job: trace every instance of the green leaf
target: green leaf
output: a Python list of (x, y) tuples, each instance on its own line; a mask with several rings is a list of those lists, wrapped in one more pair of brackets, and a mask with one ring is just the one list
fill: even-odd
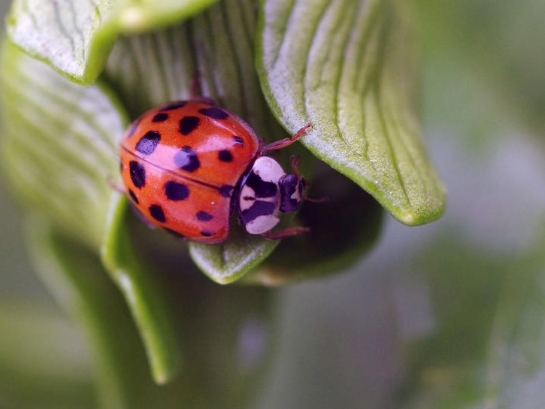
[(113, 195), (117, 195), (106, 181), (118, 176), (117, 141), (123, 132), (126, 122), (124, 113), (109, 90), (102, 86), (81, 87), (69, 82), (45, 65), (29, 57), (17, 49), (10, 42), (5, 42), (2, 51), (2, 70), (0, 74), (1, 93), (0, 98), (3, 109), (3, 167), (11, 182), (11, 187), (26, 206), (34, 208), (54, 220), (56, 224), (88, 244), (98, 249), (103, 237), (109, 203)]
[(107, 230), (102, 247), (102, 261), (124, 296), (142, 337), (145, 345), (155, 381), (161, 384), (171, 380), (178, 371), (181, 357), (180, 347), (176, 343), (175, 329), (176, 323), (170, 312), (165, 299), (164, 290), (161, 286), (159, 273), (144, 264), (133, 249), (131, 238), (124, 215), (127, 204), (125, 198), (121, 198), (112, 202)]
[(416, 112), (415, 86), (416, 82), (415, 57), (412, 34), (405, 3), (398, 0), (340, 1), (332, 2), (326, 1), (266, 0), (263, 5), (257, 62), (261, 81), (270, 105), (285, 126), (294, 133), (303, 123), (313, 123), (313, 130), (302, 142), (319, 158), (350, 178), (372, 195), (399, 221), (411, 225), (429, 222), (439, 217), (444, 209), (444, 189), (427, 157), (421, 141)]
[(274, 249), (279, 243), (279, 241), (272, 241), (264, 239), (260, 236), (253, 236), (248, 234), (239, 226), (231, 222), (231, 228), (230, 235), (227, 241), (220, 245), (205, 245), (194, 243), (190, 245), (190, 253), (195, 263), (206, 275), (219, 284), (228, 284), (236, 281), (258, 266), (272, 253)]
[(75, 3), (71, 0), (14, 0), (8, 19), (8, 32), (13, 41), (31, 55), (48, 63), (57, 70), (75, 82), (86, 84), (93, 83), (102, 70), (111, 49), (119, 34), (145, 31), (176, 22), (194, 14), (212, 4), (214, 0), (198, 0), (118, 1), (97, 0)]

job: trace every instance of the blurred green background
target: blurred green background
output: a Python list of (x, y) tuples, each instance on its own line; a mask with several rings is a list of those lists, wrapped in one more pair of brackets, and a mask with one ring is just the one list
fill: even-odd
[[(345, 408), (542, 408), (544, 400), (545, 302), (545, 148), (544, 144), (545, 72), (545, 2), (538, 0), (460, 0), (413, 0), (421, 47), (422, 119), (430, 155), (448, 189), (448, 207), (443, 219), (426, 226), (409, 228), (388, 218), (378, 244), (369, 256), (345, 273), (331, 278), (298, 284), (280, 290), (278, 341), (270, 371), (253, 406), (258, 409)], [(0, 322), (0, 407), (73, 407), (82, 395), (92, 395), (91, 368), (84, 339), (35, 278), (24, 251), (18, 209), (2, 189), (0, 199)], [(0, 15), (6, 13), (7, 3), (0, 3)], [(14, 404), (15, 396), (25, 400)]]

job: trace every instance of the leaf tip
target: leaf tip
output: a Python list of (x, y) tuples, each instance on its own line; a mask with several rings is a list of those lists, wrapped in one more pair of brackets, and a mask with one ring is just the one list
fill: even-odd
[(434, 200), (430, 205), (423, 209), (419, 209), (418, 211), (405, 212), (394, 214), (395, 217), (402, 223), (409, 226), (416, 226), (426, 224), (435, 221), (441, 217), (444, 213), (446, 205), (444, 198), (441, 200)]
[(156, 370), (155, 367), (152, 373), (154, 381), (157, 385), (165, 385), (172, 379), (173, 375), (166, 372), (161, 370)]

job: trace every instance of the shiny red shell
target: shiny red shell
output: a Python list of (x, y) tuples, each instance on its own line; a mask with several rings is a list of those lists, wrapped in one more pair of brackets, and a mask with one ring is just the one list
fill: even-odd
[(149, 224), (163, 228), (183, 236), (192, 241), (212, 244), (224, 241), (228, 236), (232, 196), (239, 180), (258, 154), (260, 143), (254, 131), (240, 118), (208, 101), (204, 100), (179, 101), (158, 107), (147, 112), (133, 122), (122, 139), (120, 147), (121, 174), (127, 195), (133, 206)]

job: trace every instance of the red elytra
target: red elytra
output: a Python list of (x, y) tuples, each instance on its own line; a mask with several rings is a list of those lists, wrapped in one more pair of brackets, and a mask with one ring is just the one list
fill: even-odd
[[(250, 126), (239, 117), (217, 106), (210, 100), (203, 98), (198, 100), (178, 101), (149, 110), (132, 123), (121, 141), (120, 150), (121, 174), (126, 193), (136, 211), (151, 225), (163, 228), (193, 241), (211, 244), (223, 242), (228, 237), (230, 213), (237, 210), (238, 197), (235, 197), (241, 178), (253, 170), (252, 165), (264, 150), (280, 149), (291, 144), (303, 136), (309, 125), (301, 129), (294, 137), (281, 140), (260, 148), (260, 140)], [(300, 200), (304, 182), (297, 173), (298, 186), (290, 185), (288, 194), (294, 194), (295, 200)], [(276, 238), (304, 232), (306, 228), (291, 228), (276, 234), (264, 234), (269, 237)], [(249, 215), (258, 221), (260, 217), (269, 217), (273, 214), (259, 214), (254, 211), (255, 215)], [(279, 213), (278, 204), (274, 210), (274, 218)], [(284, 188), (275, 181), (279, 190)], [(259, 201), (259, 191), (256, 198), (251, 200)], [(299, 197), (292, 190), (297, 188)], [(260, 183), (272, 183), (261, 179)]]

